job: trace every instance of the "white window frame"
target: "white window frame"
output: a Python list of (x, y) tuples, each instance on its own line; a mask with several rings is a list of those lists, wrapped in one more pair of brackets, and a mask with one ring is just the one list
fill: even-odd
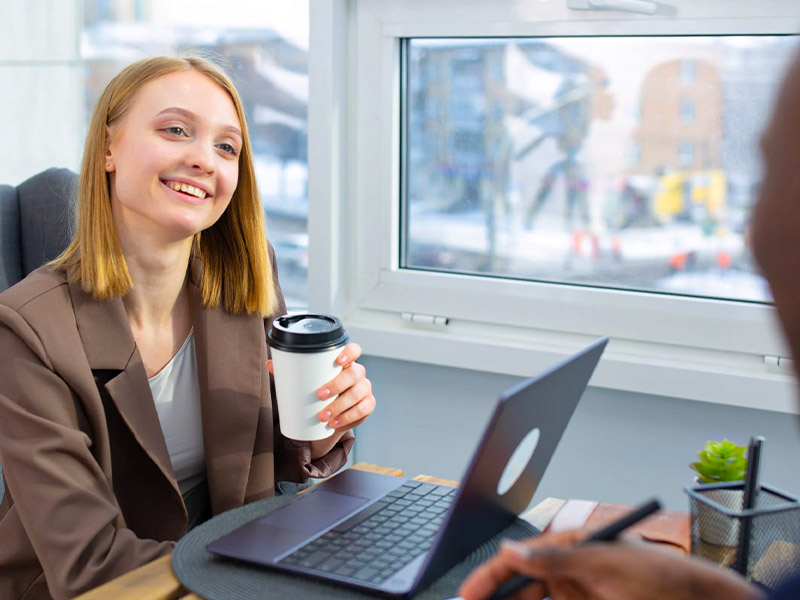
[(668, 0), (680, 16), (642, 15), (611, 11), (569, 10), (566, 0), (311, 0), (309, 143), (310, 308), (340, 314), (352, 336), (369, 355), (525, 376), (531, 375), (603, 334), (612, 339), (591, 384), (595, 386), (785, 412), (797, 412), (792, 367), (772, 307), (747, 303), (399, 269), (400, 227), (399, 38), (421, 36), (504, 36), (590, 34), (796, 33), (800, 9), (796, 2), (751, 0)]

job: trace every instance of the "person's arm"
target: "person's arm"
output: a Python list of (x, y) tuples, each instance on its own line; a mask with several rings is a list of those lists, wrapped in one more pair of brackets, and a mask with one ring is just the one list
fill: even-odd
[[(49, 363), (47, 353), (37, 335), (16, 312), (0, 305), (0, 455), (8, 493), (13, 500), (12, 507), (42, 566), (50, 593), (57, 599), (73, 597), (170, 552), (174, 546), (173, 542), (139, 539), (134, 532), (124, 526), (114, 493), (104, 472), (92, 453), (94, 441), (82, 430), (80, 401)], [(26, 546), (25, 540), (4, 540), (3, 544), (19, 543), (22, 549)]]
[(737, 574), (707, 562), (686, 557), (672, 550), (664, 550), (651, 544), (622, 542), (610, 543), (596, 543), (575, 547), (588, 533), (584, 531), (570, 531), (544, 535), (525, 542), (505, 543), (495, 557), (474, 571), (461, 587), (460, 594), (465, 600), (485, 600), (505, 581), (518, 573), (540, 580), (514, 596), (514, 600), (541, 600), (548, 596), (554, 600), (765, 600), (762, 592)]

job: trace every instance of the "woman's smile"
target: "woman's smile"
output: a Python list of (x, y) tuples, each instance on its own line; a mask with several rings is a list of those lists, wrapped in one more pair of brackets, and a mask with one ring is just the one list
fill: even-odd
[(197, 183), (186, 183), (188, 182), (172, 179), (161, 180), (161, 183), (180, 198), (185, 201), (195, 204), (201, 204), (207, 199), (214, 197)]

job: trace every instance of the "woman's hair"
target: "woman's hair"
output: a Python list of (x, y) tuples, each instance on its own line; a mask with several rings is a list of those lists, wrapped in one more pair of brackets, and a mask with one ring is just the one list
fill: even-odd
[(97, 101), (90, 123), (80, 172), (76, 232), (70, 246), (50, 264), (57, 268), (70, 269), (70, 279), (80, 281), (83, 290), (99, 301), (126, 294), (133, 285), (112, 219), (109, 179), (105, 169), (107, 130), (125, 116), (133, 104), (137, 91), (147, 83), (174, 72), (195, 71), (205, 75), (227, 92), (234, 106), (242, 128), (243, 143), (239, 157), (238, 183), (229, 205), (217, 222), (193, 238), (193, 254), (201, 258), (204, 266), (201, 285), (203, 304), (211, 309), (221, 305), (229, 313), (256, 313), (267, 316), (278, 307), (265, 230), (264, 218), (253, 167), (251, 147), (242, 102), (232, 82), (221, 69), (206, 59), (197, 57), (154, 57), (138, 61), (128, 66), (113, 78)]

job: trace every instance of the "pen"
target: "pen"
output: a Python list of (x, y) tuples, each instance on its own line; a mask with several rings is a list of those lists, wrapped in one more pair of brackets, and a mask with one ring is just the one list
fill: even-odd
[[(661, 506), (658, 500), (653, 499), (637, 508), (616, 521), (597, 531), (579, 545), (603, 541), (613, 541), (624, 530), (659, 510)], [(500, 586), (488, 600), (501, 600), (509, 597), (526, 586), (536, 582), (536, 580), (522, 575), (517, 575)]]
[[(762, 451), (765, 440), (764, 436), (753, 436), (750, 441), (747, 455), (748, 463), (744, 488), (742, 510), (746, 511), (754, 508), (760, 487), (759, 480), (760, 468)], [(733, 569), (746, 576), (747, 572), (751, 539), (752, 517), (744, 517), (740, 523), (741, 528), (736, 562)]]

